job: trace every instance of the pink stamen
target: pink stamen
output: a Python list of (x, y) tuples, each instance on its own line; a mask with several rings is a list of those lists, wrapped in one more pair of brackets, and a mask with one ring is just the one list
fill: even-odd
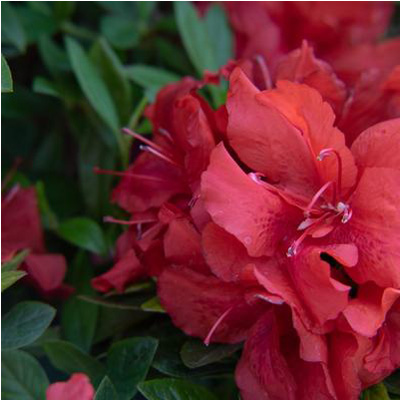
[(172, 142), (173, 142), (173, 140), (172, 136), (167, 130), (163, 128), (159, 128), (158, 130), (160, 134), (168, 139)]
[(334, 182), (330, 181), (326, 183), (315, 193), (315, 194), (304, 212), (305, 217), (309, 217), (312, 210), (312, 209), (316, 203), (330, 186), (334, 184), (332, 183)]
[(151, 147), (142, 145), (141, 144), (140, 149), (143, 151), (145, 151), (154, 155), (160, 158), (174, 166), (179, 167), (181, 166), (178, 163), (168, 156)]
[[(322, 149), (317, 158), (320, 162), (321, 161), (326, 157), (330, 155), (335, 155), (337, 160), (338, 166), (338, 176), (337, 191), (337, 195), (339, 196), (341, 195), (342, 177), (342, 161), (341, 156), (337, 150), (332, 148)], [(336, 195), (334, 201), (336, 204)]]
[(165, 150), (163, 148), (152, 141), (139, 134), (136, 133), (127, 128), (122, 128), (122, 131), (126, 134), (144, 143), (148, 146), (160, 152), (160, 153), (164, 153)]
[(218, 327), (225, 318), (233, 308), (234, 307), (230, 307), (219, 317), (212, 327), (204, 341), (204, 343), (207, 347), (209, 345), (212, 337)]
[(255, 61), (256, 61), (260, 69), (263, 76), (266, 88), (267, 89), (271, 89), (272, 87), (272, 81), (270, 73), (267, 65), (264, 59), (261, 55), (256, 55), (255, 57)]
[(116, 176), (138, 178), (136, 179), (146, 180), (158, 182), (165, 182), (167, 181), (158, 177), (147, 175), (133, 173), (127, 172), (122, 172), (104, 169), (98, 168), (100, 167), (95, 166), (94, 168), (93, 166), (93, 172), (97, 174)]

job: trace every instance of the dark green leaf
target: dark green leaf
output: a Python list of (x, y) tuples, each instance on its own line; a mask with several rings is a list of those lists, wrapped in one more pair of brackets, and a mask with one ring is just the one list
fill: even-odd
[(141, 86), (145, 88), (153, 88), (157, 90), (169, 83), (179, 80), (179, 76), (175, 74), (165, 70), (151, 66), (143, 65), (139, 65), (126, 66), (125, 72), (126, 76), (134, 82)]
[(187, 367), (192, 368), (198, 368), (221, 360), (232, 355), (234, 353), (240, 348), (240, 345), (234, 345), (212, 344), (207, 346), (200, 341), (196, 340), (188, 340), (183, 346), (180, 353), (183, 362)]
[[(215, 56), (211, 38), (208, 33), (205, 23), (201, 20), (194, 7), (190, 2), (184, 1), (174, 2), (175, 11), (175, 15), (180, 34), (187, 53), (193, 64), (201, 76), (202, 76), (205, 70), (217, 71), (219, 66)], [(219, 40), (219, 38), (212, 38), (215, 40)]]
[(14, 349), (28, 345), (36, 340), (49, 326), (55, 315), (55, 309), (49, 305), (37, 302), (30, 301), (27, 301), (16, 304), (3, 318), (1, 330), (1, 341), (2, 349)]
[(2, 292), (6, 289), (11, 286), (20, 279), (26, 275), (26, 272), (22, 271), (2, 271), (1, 274), (1, 292)]
[(159, 301), (158, 297), (154, 297), (152, 298), (141, 305), (141, 309), (144, 311), (161, 313), (165, 313), (165, 311), (161, 305)]
[(80, 218), (76, 218), (70, 219), (60, 224), (58, 230), (58, 235), (65, 240), (81, 248), (98, 254), (105, 254), (107, 250), (107, 247), (102, 230), (96, 222), (86, 217), (82, 217)]
[(124, 73), (123, 66), (117, 55), (105, 39), (99, 39), (92, 48), (90, 54), (92, 61), (99, 66), (101, 75), (105, 82), (110, 92), (117, 107), (121, 122), (122, 120), (125, 126), (132, 108), (132, 98), (131, 87)]
[(105, 366), (92, 357), (82, 351), (77, 347), (71, 343), (59, 340), (45, 342), (43, 346), (46, 353), (54, 367), (69, 374), (80, 372), (87, 374), (94, 383), (97, 385), (105, 374)]
[(149, 400), (216, 400), (217, 398), (205, 388), (187, 381), (172, 379), (156, 379), (139, 384), (138, 387), (139, 391)]
[(74, 1), (56, 1), (52, 3), (53, 5), (53, 13), (56, 19), (60, 21), (63, 21), (71, 17), (71, 16), (74, 12), (76, 8), (76, 2)]
[(39, 363), (31, 355), (19, 350), (8, 350), (1, 352), (2, 365), (1, 372), (1, 396), (3, 400), (43, 400), (45, 397), (45, 392), (49, 384), (47, 377)]
[(119, 145), (122, 152), (123, 145), (119, 129), (119, 122), (115, 106), (113, 102), (110, 94), (97, 69), (93, 65), (80, 45), (76, 41), (71, 38), (67, 38), (66, 43), (67, 49), (73, 69), (82, 90), (90, 103), (99, 116), (108, 126), (114, 134), (114, 139), (107, 142), (110, 144), (115, 140)]
[(12, 79), (11, 72), (6, 60), (2, 54), (1, 56), (1, 92), (4, 93), (8, 93), (13, 92), (13, 84)]
[(137, 390), (137, 384), (145, 379), (156, 351), (158, 343), (156, 339), (152, 338), (131, 338), (116, 343), (112, 345), (108, 353), (107, 362), (107, 373), (111, 380), (114, 384), (120, 399), (121, 400), (129, 400), (133, 397)]
[(389, 392), (392, 394), (400, 395), (400, 369), (399, 369), (386, 378), (384, 382)]
[(84, 301), (76, 297), (70, 297), (65, 303), (63, 307), (62, 316), (61, 320), (63, 337), (85, 351), (89, 351), (94, 337), (98, 315), (98, 306)]
[(26, 47), (26, 39), (24, 29), (19, 18), (17, 14), (14, 10), (14, 6), (9, 3), (5, 1), (1, 3), (1, 25), (2, 41), (10, 43), (14, 45), (20, 52), (24, 52)]
[(386, 389), (386, 388), (383, 383), (379, 383), (365, 390), (362, 395), (362, 400), (390, 400), (390, 398)]
[(95, 395), (94, 400), (119, 400), (119, 398), (114, 386), (108, 377), (109, 376), (105, 376), (101, 382), (97, 390)]
[(56, 45), (52, 39), (47, 36), (44, 36), (39, 39), (38, 45), (39, 51), (42, 59), (49, 72), (53, 74), (53, 75), (57, 75), (63, 72), (69, 71), (71, 68), (66, 52), (57, 45)]
[(59, 223), (56, 214), (52, 210), (46, 195), (45, 188), (43, 182), (37, 182), (36, 186), (35, 184), (37, 196), (39, 209), (41, 214), (42, 220), (43, 225), (48, 229), (52, 229), (54, 230), (58, 228)]
[(101, 31), (104, 36), (109, 40), (111, 44), (117, 48), (125, 50), (134, 47), (138, 43), (139, 39), (139, 31), (135, 26), (131, 18), (124, 16), (111, 15), (103, 18), (101, 22)]
[(218, 38), (215, 40), (210, 40), (218, 67), (225, 65), (233, 56), (233, 45), (232, 34), (229, 27), (225, 12), (219, 4), (214, 4), (209, 9), (205, 18), (205, 22), (207, 33), (210, 38)]

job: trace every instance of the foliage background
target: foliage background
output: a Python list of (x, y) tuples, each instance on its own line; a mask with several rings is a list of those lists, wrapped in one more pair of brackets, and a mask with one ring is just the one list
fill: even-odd
[[(233, 55), (232, 36), (222, 8), (214, 4), (204, 19), (200, 20), (191, 4), (184, 2), (48, 2), (32, 1), (28, 2), (2, 2), (2, 53), (10, 66), (14, 92), (2, 94), (2, 179), (17, 161), (18, 169), (11, 183), (19, 182), (23, 186), (35, 185), (39, 198), (42, 221), (46, 231), (46, 243), (49, 251), (64, 253), (68, 262), (67, 282), (75, 287), (76, 293), (65, 302), (39, 298), (36, 292), (23, 284), (17, 283), (2, 293), (2, 394), (4, 399), (42, 399), (49, 382), (67, 379), (72, 372), (87, 372), (98, 391), (95, 399), (226, 399), (239, 398), (233, 377), (234, 366), (239, 357), (239, 346), (204, 346), (199, 342), (186, 337), (173, 327), (158, 305), (153, 281), (131, 286), (123, 296), (114, 294), (100, 297), (90, 288), (90, 279), (108, 269), (112, 263), (112, 249), (121, 227), (101, 222), (104, 215), (125, 216), (109, 200), (113, 178), (93, 173), (94, 166), (116, 170), (123, 169), (138, 151), (137, 146), (119, 132), (124, 125), (143, 134), (151, 134), (151, 123), (142, 115), (146, 105), (153, 101), (159, 88), (186, 75), (198, 76), (206, 69), (215, 71)], [(216, 107), (224, 100), (225, 91), (209, 87), (205, 94)], [(364, 393), (364, 399), (383, 399), (388, 396), (382, 384)], [(397, 373), (385, 382), (392, 399), (400, 398)], [(399, 6), (388, 35), (398, 34), (400, 30)]]

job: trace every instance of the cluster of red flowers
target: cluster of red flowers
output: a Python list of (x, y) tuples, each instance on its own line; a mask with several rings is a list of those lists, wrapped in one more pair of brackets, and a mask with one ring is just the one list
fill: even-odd
[(221, 73), (230, 80), (227, 103), (214, 111), (198, 91), (202, 83), (188, 77), (162, 89), (147, 113), (154, 126), (152, 141), (131, 132), (142, 143), (143, 152), (132, 164), (113, 193), (112, 200), (131, 214), (128, 228), (118, 240), (115, 267), (93, 281), (93, 286), (100, 291), (115, 289), (123, 291), (127, 284), (145, 276), (156, 276), (160, 301), (176, 325), (188, 334), (210, 342), (234, 343), (245, 341), (244, 350), (236, 371), (236, 380), (244, 400), (277, 399), (325, 399), (356, 400), (362, 389), (380, 381), (400, 365), (400, 118), (400, 91), (400, 39), (377, 43), (377, 39), (386, 28), (391, 14), (391, 5), (387, 3), (288, 3), (236, 2), (224, 3), (236, 35), (239, 60), (226, 66)]

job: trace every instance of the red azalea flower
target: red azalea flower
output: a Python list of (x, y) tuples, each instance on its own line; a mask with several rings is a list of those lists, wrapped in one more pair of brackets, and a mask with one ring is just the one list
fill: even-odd
[(90, 382), (89, 378), (83, 373), (74, 373), (68, 381), (64, 382), (58, 382), (51, 384), (48, 388), (46, 392), (46, 400), (71, 400), (75, 399), (84, 400), (93, 400), (95, 393), (94, 389)]
[[(126, 131), (144, 144), (141, 147), (143, 151), (126, 172), (120, 173), (123, 177), (113, 193), (113, 201), (132, 214), (130, 221), (118, 221), (108, 218), (110, 222), (120, 222), (132, 226), (120, 239), (122, 246), (118, 246), (116, 265), (111, 270), (91, 281), (96, 290), (105, 291), (115, 288), (119, 291), (123, 291), (127, 284), (147, 275), (159, 275), (164, 257), (164, 251), (160, 235), (164, 233), (166, 228), (166, 215), (170, 212), (163, 205), (168, 203), (178, 210), (198, 212), (199, 207), (195, 205), (197, 200), (201, 174), (208, 165), (210, 154), (220, 136), (218, 126), (218, 118), (206, 101), (195, 92), (203, 83), (190, 78), (184, 78), (180, 82), (167, 85), (159, 93), (154, 104), (148, 108), (147, 113), (153, 124), (153, 141), (131, 132)], [(199, 220), (203, 217), (199, 215), (195, 219)], [(180, 228), (171, 226), (170, 230)]]
[(5, 196), (2, 200), (2, 261), (9, 261), (18, 251), (29, 248), (30, 252), (23, 262), (22, 267), (28, 274), (26, 278), (31, 283), (41, 292), (45, 295), (64, 297), (68, 296), (73, 289), (63, 283), (67, 267), (65, 259), (62, 255), (46, 253), (35, 189), (31, 188), (24, 189), (18, 186), (14, 186)]

